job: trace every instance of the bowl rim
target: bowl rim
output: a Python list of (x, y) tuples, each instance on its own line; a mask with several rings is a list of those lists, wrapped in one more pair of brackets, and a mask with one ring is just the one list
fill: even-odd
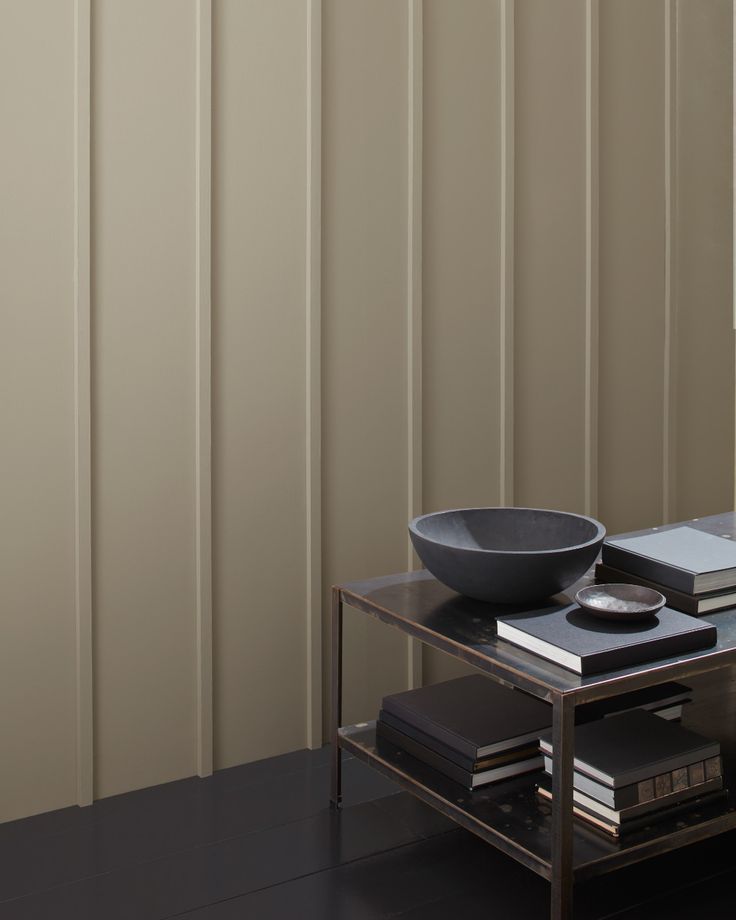
[(490, 506), (486, 507), (467, 507), (448, 509), (419, 515), (409, 522), (409, 531), (420, 539), (438, 546), (453, 546), (431, 538), (419, 531), (417, 525), (428, 518), (471, 511), (507, 511), (512, 510), (551, 513), (584, 520), (594, 525), (597, 532), (595, 536), (587, 541), (562, 547), (539, 550), (519, 550), (485, 549), (478, 547), (454, 547), (465, 552), (484, 554), (490, 553), (511, 556), (540, 556), (558, 552), (568, 552), (589, 547), (602, 542), (606, 535), (606, 527), (596, 519), (586, 515), (555, 509), (532, 507), (510, 506)]

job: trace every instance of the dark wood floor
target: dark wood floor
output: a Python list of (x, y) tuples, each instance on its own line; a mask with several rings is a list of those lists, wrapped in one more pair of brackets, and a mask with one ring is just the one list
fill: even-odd
[[(0, 826), (0, 919), (15, 920), (158, 920), (177, 917), (192, 920), (286, 920), (373, 920), (377, 918), (534, 920), (548, 916), (548, 884), (395, 788), (355, 759), (346, 760), (344, 778), (346, 808), (337, 816), (328, 809), (328, 749), (315, 752), (303, 751), (220, 772), (207, 780), (191, 779), (104, 800), (87, 809), (67, 809)], [(733, 915), (736, 904), (736, 837), (731, 834), (578, 887), (575, 917), (625, 920)]]

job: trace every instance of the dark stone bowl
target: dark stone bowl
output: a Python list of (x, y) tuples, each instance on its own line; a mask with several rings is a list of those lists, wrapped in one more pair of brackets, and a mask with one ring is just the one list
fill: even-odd
[(506, 604), (523, 604), (544, 599), (565, 589), (583, 575), (594, 562), (605, 535), (605, 526), (592, 518), (565, 512), (539, 509), (498, 507), (450, 510), (419, 516), (409, 524), (411, 540), (418, 555), (426, 567), (438, 580), (459, 593), (483, 601)]

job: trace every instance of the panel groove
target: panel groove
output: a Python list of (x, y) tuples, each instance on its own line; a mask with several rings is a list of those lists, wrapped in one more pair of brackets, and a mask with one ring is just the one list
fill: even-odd
[(195, 337), (196, 463), (196, 586), (197, 726), (197, 771), (200, 776), (211, 775), (213, 768), (212, 583), (212, 446), (211, 403), (212, 384), (211, 369), (211, 216), (212, 96), (212, 0), (197, 0), (196, 51), (196, 217), (195, 221), (196, 245)]
[(307, 125), (306, 155), (307, 159), (306, 194), (306, 527), (307, 699), (307, 746), (315, 749), (322, 744), (322, 486), (321, 433), (322, 398), (321, 387), (321, 294), (322, 162), (321, 143), (322, 121), (321, 99), (322, 91), (322, 0), (307, 0)]
[(502, 0), (501, 9), (500, 49), (501, 75), (501, 191), (501, 224), (500, 299), (500, 429), (499, 437), (500, 453), (500, 471), (499, 504), (512, 506), (514, 502), (514, 325), (514, 180), (515, 133), (514, 116), (515, 82), (514, 78), (515, 18), (515, 0)]
[[(412, 519), (422, 513), (422, 143), (423, 121), (423, 0), (408, 0), (408, 136), (407, 295), (407, 399), (408, 519)], [(409, 687), (419, 686), (421, 682), (422, 649), (418, 641), (407, 639), (407, 682)], [(410, 540), (407, 535), (408, 555), (407, 566), (410, 571), (417, 567), (417, 560)]]
[(586, 9), (586, 255), (585, 328), (585, 485), (584, 506), (586, 514), (594, 515), (598, 513), (598, 401), (599, 259), (599, 5), (599, 0), (587, 0)]
[(666, 523), (672, 521), (675, 514), (676, 460), (676, 412), (675, 397), (676, 375), (676, 284), (675, 280), (676, 226), (676, 142), (677, 120), (677, 64), (676, 57), (677, 35), (677, 0), (665, 0), (664, 13), (665, 70), (664, 89), (664, 125), (665, 256), (664, 273), (664, 349), (662, 479), (662, 521)]
[(75, 340), (74, 366), (75, 370), (75, 582), (77, 681), (77, 804), (90, 805), (94, 796), (93, 745), (92, 551), (91, 530), (91, 379), (90, 304), (91, 270), (90, 252), (91, 194), (90, 108), (91, 99), (91, 0), (76, 0), (74, 10), (75, 21), (74, 190), (74, 310)]

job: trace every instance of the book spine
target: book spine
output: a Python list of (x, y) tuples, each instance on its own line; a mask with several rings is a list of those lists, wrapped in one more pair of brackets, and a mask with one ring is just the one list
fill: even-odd
[(472, 789), (473, 779), (473, 774), (463, 769), (440, 755), (418, 743), (408, 736), (404, 735), (385, 723), (376, 722), (376, 735), (382, 737), (411, 756), (435, 769), (469, 789)]
[(423, 733), (434, 740), (440, 741), (449, 748), (456, 751), (465, 758), (473, 762), (477, 759), (478, 749), (465, 739), (451, 731), (415, 713), (406, 710), (390, 698), (385, 698), (383, 705), (383, 710)]
[(696, 593), (694, 573), (668, 566), (655, 560), (628, 551), (621, 547), (604, 542), (601, 552), (602, 563), (624, 572), (630, 572), (651, 581), (656, 582), (684, 593), (692, 595)]
[(611, 671), (660, 658), (670, 657), (712, 646), (717, 641), (717, 631), (715, 626), (702, 624), (705, 628), (673, 636), (653, 639), (634, 646), (624, 646), (589, 655), (580, 659), (581, 675)]
[(599, 563), (595, 570), (595, 579), (600, 583), (628, 583), (651, 588), (658, 591), (664, 595), (668, 606), (691, 615), (700, 615), (699, 602), (697, 596), (689, 595), (643, 577), (624, 571), (620, 571)]
[[(608, 787), (594, 781), (578, 771), (574, 772), (573, 787), (593, 799), (614, 810), (621, 811), (648, 804), (662, 798), (687, 791), (713, 780), (720, 779), (722, 772), (722, 763), (720, 754), (652, 777), (646, 778), (630, 785), (616, 788)], [(544, 761), (545, 773), (552, 776), (552, 759), (545, 754)]]

